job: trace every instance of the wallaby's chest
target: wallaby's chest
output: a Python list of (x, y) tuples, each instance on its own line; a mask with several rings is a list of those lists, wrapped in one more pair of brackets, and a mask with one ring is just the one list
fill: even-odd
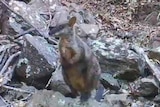
[[(82, 44), (81, 41), (76, 38), (74, 40), (76, 39), (76, 41), (71, 41), (72, 39), (69, 40), (65, 38), (61, 38), (59, 44), (59, 49), (61, 57), (61, 62), (64, 74), (67, 78), (69, 82), (72, 86), (74, 88), (77, 90), (81, 91), (82, 92), (87, 90), (91, 88), (88, 88), (88, 82), (89, 84), (87, 77), (88, 79), (88, 73), (86, 72), (88, 72), (87, 68), (88, 70), (88, 64), (84, 55), (85, 51), (84, 53), (85, 50), (83, 50), (84, 48), (83, 42)], [(76, 63), (72, 64), (71, 64), (67, 61), (72, 58), (76, 53), (80, 53), (81, 55), (80, 57), (79, 55), (79, 59)]]

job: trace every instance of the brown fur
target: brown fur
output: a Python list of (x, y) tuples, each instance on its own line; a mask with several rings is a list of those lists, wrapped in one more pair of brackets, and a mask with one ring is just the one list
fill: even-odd
[[(66, 82), (70, 87), (72, 91), (77, 96), (79, 91), (81, 95), (81, 100), (87, 101), (90, 96), (92, 90), (97, 87), (100, 75), (100, 67), (97, 59), (92, 51), (89, 47), (81, 38), (74, 34), (73, 27), (73, 26), (75, 23), (76, 18), (74, 17), (72, 17), (69, 21), (68, 25), (63, 29), (68, 29), (63, 31), (65, 31), (65, 32), (61, 32), (58, 34), (60, 38), (59, 45), (60, 58), (63, 71), (63, 75), (64, 79)], [(66, 34), (65, 33), (67, 31), (68, 31)]]

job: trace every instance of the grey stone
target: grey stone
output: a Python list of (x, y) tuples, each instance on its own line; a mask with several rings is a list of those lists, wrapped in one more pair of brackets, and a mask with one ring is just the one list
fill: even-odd
[(39, 91), (33, 95), (33, 99), (30, 101), (26, 107), (51, 107), (55, 106), (53, 107), (111, 107), (110, 104), (106, 103), (100, 103), (96, 101), (93, 99), (88, 99), (90, 100), (86, 102), (82, 104), (82, 102), (81, 104), (79, 98), (74, 99), (70, 98), (67, 98), (65, 97), (61, 94), (60, 93), (46, 90), (41, 90)]
[(23, 47), (21, 58), (18, 63), (16, 68), (16, 72), (19, 77), (20, 75), (20, 79), (31, 85), (33, 85), (36, 87), (41, 88), (45, 87), (45, 86), (47, 83), (52, 74), (52, 73), (55, 69), (56, 65), (56, 62), (58, 58), (58, 56), (55, 50), (52, 45), (48, 44), (46, 40), (41, 37), (37, 36), (32, 36), (28, 34), (25, 37), (26, 42), (24, 45), (24, 49)]
[(151, 82), (142, 82), (140, 85), (139, 89), (138, 87), (138, 91), (140, 95), (140, 96), (147, 97), (155, 97), (158, 93), (158, 88)]
[(108, 104), (114, 105), (118, 103), (118, 102), (121, 103), (119, 102), (123, 102), (127, 103), (128, 99), (128, 94), (108, 94), (110, 95), (106, 95), (104, 99), (106, 101), (110, 103)]
[(63, 78), (62, 71), (61, 67), (60, 67), (56, 69), (55, 72), (52, 73), (51, 81), (50, 86), (49, 86), (52, 90), (57, 91), (64, 95), (65, 96), (66, 96), (70, 97), (71, 93), (71, 91), (67, 84), (65, 82)]
[[(92, 45), (93, 49), (96, 53), (99, 59), (100, 64), (102, 69), (102, 71), (106, 71), (112, 74), (117, 74), (117, 78), (119, 74), (120, 76), (118, 77), (124, 77), (120, 79), (124, 79), (129, 81), (133, 81), (137, 78), (138, 78), (141, 73), (143, 73), (144, 68), (145, 64), (143, 59), (136, 53), (132, 50), (130, 50), (130, 48), (129, 44), (127, 44), (123, 43), (123, 40), (114, 38), (106, 38), (106, 40), (96, 40), (92, 42)], [(128, 76), (129, 75), (135, 75), (133, 76)], [(126, 75), (126, 76), (123, 76), (123, 74)]]
[(155, 102), (159, 104), (160, 104), (160, 94), (158, 94), (158, 96), (157, 94), (153, 100)]
[(118, 79), (113, 78), (113, 76), (111, 74), (107, 73), (102, 73), (101, 76), (100, 81), (101, 79), (101, 82), (105, 88), (110, 88), (112, 90), (119, 90), (120, 88), (120, 86), (117, 80)]

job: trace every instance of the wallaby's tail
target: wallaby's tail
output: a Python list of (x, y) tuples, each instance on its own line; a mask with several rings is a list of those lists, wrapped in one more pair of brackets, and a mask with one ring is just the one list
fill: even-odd
[(96, 96), (95, 97), (96, 101), (100, 102), (103, 97), (103, 95), (105, 88), (104, 89), (103, 85), (100, 85), (97, 90), (96, 92)]

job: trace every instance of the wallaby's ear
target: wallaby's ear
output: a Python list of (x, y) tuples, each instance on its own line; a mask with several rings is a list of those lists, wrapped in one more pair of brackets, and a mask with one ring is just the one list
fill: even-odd
[(69, 23), (68, 23), (70, 27), (73, 27), (76, 22), (76, 17), (72, 17), (69, 21)]

